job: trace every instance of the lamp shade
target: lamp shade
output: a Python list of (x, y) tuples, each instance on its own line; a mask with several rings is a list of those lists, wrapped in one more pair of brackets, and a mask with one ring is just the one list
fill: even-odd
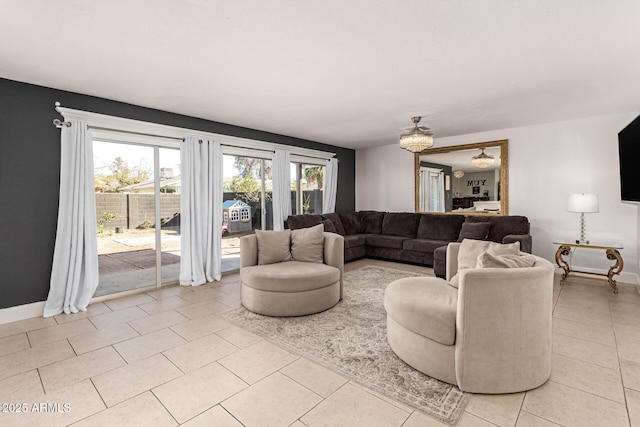
[(595, 213), (599, 212), (599, 203), (597, 194), (590, 194), (581, 193), (577, 194), (570, 194), (568, 202), (568, 212), (591, 213)]

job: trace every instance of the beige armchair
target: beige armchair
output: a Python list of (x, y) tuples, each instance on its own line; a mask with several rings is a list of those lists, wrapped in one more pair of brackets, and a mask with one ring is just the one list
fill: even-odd
[(515, 268), (473, 268), (457, 271), (459, 243), (450, 243), (447, 252), (447, 279), (458, 273), (458, 290), (442, 279), (431, 277), (413, 277), (397, 280), (388, 286), (385, 295), (385, 308), (387, 312), (387, 337), (392, 350), (408, 364), (427, 375), (458, 386), (461, 390), (476, 393), (513, 393), (535, 388), (548, 381), (551, 371), (553, 264), (537, 256), (533, 267)]
[(258, 240), (256, 234), (244, 236), (240, 239), (240, 255), (241, 303), (249, 310), (260, 314), (272, 316), (298, 316), (312, 314), (326, 310), (337, 304), (343, 295), (344, 251), (343, 237), (337, 234), (324, 232), (323, 237), (323, 262), (310, 262), (291, 260), (263, 265), (259, 265)]

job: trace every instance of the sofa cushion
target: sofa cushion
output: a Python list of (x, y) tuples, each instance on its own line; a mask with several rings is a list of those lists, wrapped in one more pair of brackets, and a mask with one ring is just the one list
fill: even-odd
[(490, 229), (492, 224), (488, 222), (473, 223), (469, 222), (464, 222), (462, 226), (457, 242), (461, 242), (465, 239), (486, 240), (489, 234)]
[(416, 238), (421, 215), (419, 214), (402, 212), (404, 213), (386, 213), (383, 220), (382, 229), (382, 234), (389, 236), (401, 236), (411, 238)]
[(290, 215), (287, 219), (287, 227), (292, 230), (311, 227), (320, 224), (322, 221), (322, 216), (315, 214), (305, 214), (301, 215)]
[(403, 249), (417, 252), (434, 253), (435, 249), (448, 245), (448, 241), (433, 240), (419, 239), (408, 239), (403, 242)]
[(336, 230), (337, 234), (339, 234), (343, 236), (345, 235), (345, 230), (343, 226), (342, 222), (338, 214), (336, 213), (328, 213), (321, 216), (325, 219), (326, 219), (330, 220), (333, 224)]
[(535, 264), (536, 260), (532, 255), (519, 254), (517, 255), (512, 254), (510, 255), (493, 255), (488, 252), (485, 252), (477, 257), (477, 268), (522, 268), (531, 267)]
[(520, 251), (520, 247), (519, 242), (508, 244), (501, 244), (489, 241), (483, 241), (468, 239), (464, 239), (460, 244), (458, 255), (458, 272), (463, 269), (476, 268), (478, 256), (485, 252), (488, 252), (493, 255), (503, 255), (512, 254), (517, 255)]
[(323, 223), (325, 232), (328, 232), (338, 234), (337, 230), (335, 226), (331, 220), (327, 219), (323, 219), (322, 222)]
[(263, 265), (283, 262), (291, 260), (290, 246), (291, 240), (291, 230), (275, 231), (271, 231), (255, 230), (258, 247), (258, 264)]
[(496, 242), (501, 243), (506, 235), (512, 234), (519, 235), (526, 235), (530, 233), (530, 224), (526, 216), (509, 215), (511, 216), (471, 216), (467, 217), (466, 222), (490, 222), (492, 225), (487, 239)]
[(362, 229), (362, 223), (358, 212), (351, 211), (347, 212), (339, 212), (338, 215), (339, 216), (345, 231), (345, 235), (360, 234)]
[(252, 288), (265, 291), (278, 292), (302, 292), (325, 287), (340, 281), (340, 271), (338, 268), (321, 263), (312, 263), (296, 261), (287, 261), (289, 262), (259, 266), (243, 267), (240, 272), (240, 277), (243, 284)]
[(362, 233), (371, 234), (382, 234), (382, 225), (385, 214), (384, 212), (372, 211), (359, 211), (362, 227)]
[(403, 242), (407, 239), (404, 237), (372, 234), (370, 235), (365, 235), (364, 234), (367, 246), (376, 247), (396, 249), (403, 249)]
[(453, 345), (455, 341), (456, 328), (457, 290), (450, 286), (442, 279), (430, 277), (409, 277), (393, 281), (385, 290), (384, 306), (389, 316), (402, 326), (418, 334), (445, 345)]
[(350, 235), (344, 236), (344, 245), (345, 249), (349, 249), (361, 246), (365, 246), (366, 244), (365, 235), (359, 234), (361, 235)]
[(291, 231), (291, 258), (296, 261), (323, 263), (324, 245), (324, 224), (319, 224), (309, 228), (296, 229)]
[(465, 216), (452, 214), (453, 215), (431, 214), (422, 214), (420, 217), (420, 221), (417, 236), (418, 239), (422, 239), (441, 240), (449, 242), (454, 241), (458, 238), (461, 227), (465, 220)]

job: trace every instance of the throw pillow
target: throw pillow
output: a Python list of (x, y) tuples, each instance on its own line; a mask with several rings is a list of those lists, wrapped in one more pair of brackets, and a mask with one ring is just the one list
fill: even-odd
[(258, 245), (258, 264), (263, 265), (287, 261), (291, 260), (290, 246), (291, 238), (291, 230), (277, 231), (268, 231), (256, 230), (257, 241)]
[(488, 252), (485, 252), (478, 256), (477, 261), (477, 268), (515, 268), (532, 267), (535, 263), (535, 259), (533, 256), (524, 254), (522, 255), (493, 255)]
[(324, 224), (320, 224), (312, 227), (295, 230), (291, 231), (291, 257), (296, 261), (323, 263), (324, 245)]
[(481, 223), (470, 223), (464, 222), (462, 226), (457, 242), (461, 242), (465, 239), (486, 240), (489, 234), (491, 224), (487, 222)]
[(484, 241), (468, 239), (464, 239), (460, 244), (458, 255), (458, 271), (467, 268), (476, 268), (478, 256), (486, 251), (494, 255), (505, 255), (510, 254), (517, 255), (520, 251), (520, 246), (519, 242), (508, 244), (501, 244), (489, 241)]

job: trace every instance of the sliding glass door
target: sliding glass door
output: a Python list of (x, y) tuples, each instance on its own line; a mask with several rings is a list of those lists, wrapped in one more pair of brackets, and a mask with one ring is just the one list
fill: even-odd
[(239, 269), (239, 240), (241, 236), (251, 233), (256, 229), (265, 230), (273, 230), (272, 189), (271, 160), (240, 155), (224, 155), (223, 206), (221, 207), (223, 212), (222, 241), (222, 271), (227, 272)]
[(180, 153), (178, 148), (167, 148), (158, 146), (94, 140), (94, 157), (99, 270), (99, 286), (94, 296), (99, 296), (148, 287), (159, 287), (163, 284), (177, 283), (179, 277), (180, 249)]
[(161, 266), (161, 273), (156, 283), (163, 284), (179, 283), (181, 238), (180, 231), (180, 191), (181, 187), (180, 174), (180, 153), (179, 149), (158, 148), (160, 177), (159, 189), (157, 194), (160, 223), (160, 258), (158, 262)]

